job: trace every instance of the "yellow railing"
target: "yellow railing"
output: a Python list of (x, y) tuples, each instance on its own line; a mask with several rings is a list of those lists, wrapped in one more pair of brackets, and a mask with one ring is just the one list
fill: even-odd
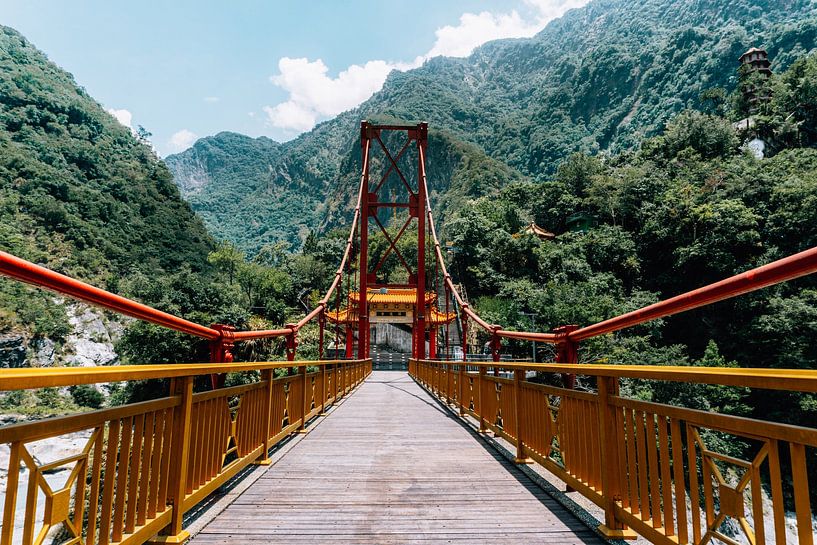
[[(605, 522), (599, 529), (608, 537), (634, 537), (632, 530), (656, 544), (740, 543), (721, 530), (727, 517), (735, 521), (749, 543), (760, 545), (768, 543), (814, 545), (814, 530), (809, 495), (808, 469), (817, 464), (817, 429), (751, 419), (620, 397), (619, 378), (719, 384), (732, 386), (817, 392), (817, 371), (636, 366), (490, 363), (410, 360), (409, 374), (438, 399), (477, 419), (481, 431), (491, 430), (517, 447), (516, 462), (535, 461), (604, 510)], [(596, 391), (579, 391), (527, 381), (528, 370), (546, 373), (566, 373), (596, 377)], [(753, 456), (748, 461), (717, 452), (707, 442), (705, 430), (713, 430), (749, 443)], [(784, 499), (784, 486), (793, 498), (796, 522), (787, 529)], [(770, 489), (770, 498), (764, 503), (763, 485)], [(771, 515), (772, 524), (767, 527), (763, 515)], [(488, 375), (488, 368), (506, 372)], [(789, 463), (780, 464), (784, 455)]]
[[(290, 368), (294, 362), (230, 363), (229, 372), (261, 371), (261, 381), (194, 394), (193, 377), (225, 371), (222, 364), (120, 366), (107, 368), (53, 368), (6, 370), (0, 376), (0, 391), (155, 378), (171, 378), (169, 394), (159, 399), (95, 411), (0, 427), (0, 444), (9, 444), (10, 454), (4, 499), (0, 545), (42, 543), (54, 533), (61, 530), (67, 543), (98, 544), (159, 542), (180, 543), (188, 537), (182, 526), (182, 515), (252, 463), (269, 464), (269, 449), (290, 434), (305, 429), (307, 422), (360, 384), (371, 373), (371, 360), (297, 362), (301, 367), (298, 375), (273, 378), (274, 368)], [(81, 431), (90, 432), (82, 452), (42, 464), (29, 451), (27, 444)], [(69, 477), (56, 487), (45, 478), (58, 469)], [(15, 519), (22, 522), (19, 535), (15, 535)], [(318, 371), (307, 373), (307, 366), (318, 367)]]

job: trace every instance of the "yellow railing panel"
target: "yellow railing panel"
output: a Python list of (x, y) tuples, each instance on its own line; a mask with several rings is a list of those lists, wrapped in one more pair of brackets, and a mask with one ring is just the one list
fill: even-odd
[[(733, 538), (724, 534), (721, 523), (730, 518), (749, 543), (781, 545), (795, 539), (785, 522), (784, 488), (789, 488), (796, 519), (796, 541), (802, 545), (814, 545), (808, 466), (817, 464), (817, 429), (708, 412), (620, 397), (617, 379), (630, 378), (784, 389), (790, 384), (807, 393), (817, 390), (817, 371), (632, 366), (462, 362), (410, 360), (409, 374), (443, 403), (453, 404), (458, 413), (474, 415), (482, 430), (491, 429), (517, 447), (516, 461), (536, 461), (605, 511), (605, 521), (599, 530), (611, 537), (633, 537), (632, 530), (656, 544), (734, 543)], [(525, 370), (552, 373), (572, 373), (596, 378), (597, 392), (583, 392), (526, 381)], [(746, 459), (718, 451), (709, 441), (712, 431), (747, 443), (749, 455)], [(438, 377), (459, 376), (463, 393), (454, 390), (456, 384)], [(783, 475), (782, 456), (790, 460), (789, 475)], [(764, 486), (770, 490), (770, 498), (764, 502)], [(492, 375), (501, 370), (513, 377)]]
[[(250, 464), (267, 462), (269, 449), (353, 389), (371, 373), (371, 360), (235, 363), (228, 366), (230, 372), (261, 370), (263, 379), (254, 383), (193, 394), (192, 377), (225, 371), (224, 365), (202, 364), (167, 366), (125, 366), (92, 370), (69, 368), (31, 369), (0, 377), (0, 388), (14, 389), (149, 378), (172, 378), (168, 397), (117, 407), (0, 427), (0, 443), (9, 444), (10, 456), (5, 491), (2, 497), (3, 515), (0, 545), (40, 543), (58, 529), (70, 539), (86, 544), (143, 543), (163, 531), (167, 543), (185, 539), (182, 515)], [(29, 451), (31, 443), (87, 430), (89, 436), (79, 453), (42, 464)], [(294, 366), (318, 366), (318, 371), (273, 379), (271, 369)], [(56, 486), (47, 476), (57, 470), (69, 476)]]

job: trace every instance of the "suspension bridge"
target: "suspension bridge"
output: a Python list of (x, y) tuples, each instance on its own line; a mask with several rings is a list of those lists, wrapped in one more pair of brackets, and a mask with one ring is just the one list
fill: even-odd
[[(709, 412), (624, 397), (618, 385), (623, 378), (817, 393), (817, 372), (809, 370), (578, 364), (582, 341), (817, 272), (817, 247), (600, 323), (584, 325), (565, 324), (549, 332), (513, 331), (485, 321), (471, 308), (449, 274), (434, 223), (426, 176), (428, 125), (379, 125), (360, 123), (362, 169), (351, 228), (339, 266), (324, 297), (299, 321), (274, 330), (237, 331), (228, 324), (200, 325), (103, 290), (0, 251), (0, 274), (122, 314), (209, 341), (210, 363), (69, 368), (8, 369), (0, 372), (0, 391), (164, 378), (165, 390), (149, 401), (0, 427), (0, 442), (7, 450), (0, 545), (52, 543), (94, 544), (191, 543), (593, 543), (638, 538), (657, 544), (814, 544), (814, 512), (811, 508), (817, 429)], [(411, 332), (408, 372), (372, 371), (371, 333), (376, 324), (395, 324)], [(285, 340), (286, 362), (237, 362), (233, 357), (234, 344), (265, 337)], [(503, 339), (552, 344), (556, 355), (553, 363), (503, 361)], [(32, 445), (83, 431), (84, 445), (68, 457), (43, 461), (32, 455)], [(706, 429), (750, 444), (751, 457), (736, 458), (707, 443)], [(298, 360), (298, 333), (313, 320), (319, 329), (319, 359)], [(370, 233), (379, 231), (389, 245), (374, 264), (369, 261)], [(473, 359), (475, 330), (488, 339), (489, 361)], [(224, 386), (226, 373), (257, 373), (260, 378), (238, 386)], [(404, 256), (398, 241), (409, 232), (417, 234), (416, 256)], [(405, 269), (399, 275), (381, 273), (389, 255)], [(224, 504), (213, 499), (235, 486), (243, 489)], [(577, 389), (576, 376), (588, 377), (589, 388)], [(542, 483), (538, 475), (557, 483), (564, 493)], [(386, 214), (399, 229), (387, 230)], [(275, 369), (299, 369), (276, 377)]]

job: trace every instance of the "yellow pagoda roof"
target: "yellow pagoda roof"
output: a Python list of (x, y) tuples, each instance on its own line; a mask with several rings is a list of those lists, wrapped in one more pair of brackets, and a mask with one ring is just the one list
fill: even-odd
[[(367, 301), (371, 304), (415, 304), (417, 295), (415, 288), (399, 288), (385, 289), (373, 288), (367, 290)], [(436, 294), (430, 291), (425, 293), (425, 302), (428, 304), (436, 300)], [(350, 293), (349, 298), (350, 302), (359, 302), (359, 292), (355, 291)]]
[(533, 222), (531, 222), (528, 226), (518, 233), (512, 236), (516, 238), (523, 234), (534, 235), (541, 239), (547, 240), (551, 240), (555, 238), (555, 234), (544, 229)]
[[(367, 300), (370, 305), (400, 304), (405, 305), (414, 305), (416, 301), (416, 290), (412, 288), (380, 289), (375, 288), (367, 290)], [(352, 324), (357, 322), (359, 318), (358, 312), (359, 292), (353, 292), (349, 294), (347, 305), (339, 309), (326, 311), (325, 316), (332, 323)], [(426, 317), (426, 326), (432, 326), (450, 323), (457, 317), (455, 312), (442, 312), (436, 306), (437, 294), (433, 292), (427, 292), (425, 296), (427, 312)]]
[(453, 321), (456, 317), (456, 312), (447, 312), (449, 313), (442, 312), (433, 306), (430, 310), (426, 317), (426, 325), (440, 325), (449, 323)]

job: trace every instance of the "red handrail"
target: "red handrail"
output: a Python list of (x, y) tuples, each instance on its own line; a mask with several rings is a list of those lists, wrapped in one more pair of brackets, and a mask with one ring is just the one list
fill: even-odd
[(628, 313), (571, 332), (568, 336), (569, 340), (578, 341), (636, 325), (710, 304), (789, 280), (817, 272), (817, 247), (815, 247), (757, 268)]
[[(221, 339), (224, 335), (221, 331), (195, 323), (112, 293), (30, 262), (0, 250), (0, 274), (46, 289), (125, 315), (213, 341)], [(318, 305), (297, 323), (287, 325), (282, 329), (256, 330), (235, 332), (230, 335), (231, 341), (241, 341), (292, 335), (324, 311), (334, 291), (338, 288), (342, 273), (350, 256), (361, 208), (363, 186), (362, 177), (352, 224), (343, 256), (332, 283)]]
[[(424, 153), (420, 147), (420, 181), (425, 189), (428, 221), (437, 260), (446, 285), (464, 314), (493, 336), (550, 343), (558, 343), (567, 340), (575, 342), (630, 327), (716, 302), (802, 276), (817, 272), (817, 247), (799, 253), (720, 281), (622, 315), (567, 333), (555, 333), (511, 331), (487, 322), (471, 309), (455, 288), (445, 263), (434, 223), (424, 166)], [(219, 340), (224, 335), (221, 331), (192, 322), (90, 285), (4, 252), (0, 251), (0, 274), (47, 289), (132, 317), (210, 340)], [(356, 231), (360, 217), (366, 170), (364, 163), (353, 220), (343, 256), (332, 283), (324, 296), (313, 310), (296, 323), (277, 329), (234, 332), (230, 338), (237, 341), (293, 335), (302, 327), (325, 311), (332, 295), (339, 286), (343, 271), (350, 258)]]
[(43, 288), (47, 289), (132, 317), (210, 340), (219, 339), (221, 335), (219, 331), (164, 312), (90, 285), (4, 252), (0, 251), (0, 274)]

